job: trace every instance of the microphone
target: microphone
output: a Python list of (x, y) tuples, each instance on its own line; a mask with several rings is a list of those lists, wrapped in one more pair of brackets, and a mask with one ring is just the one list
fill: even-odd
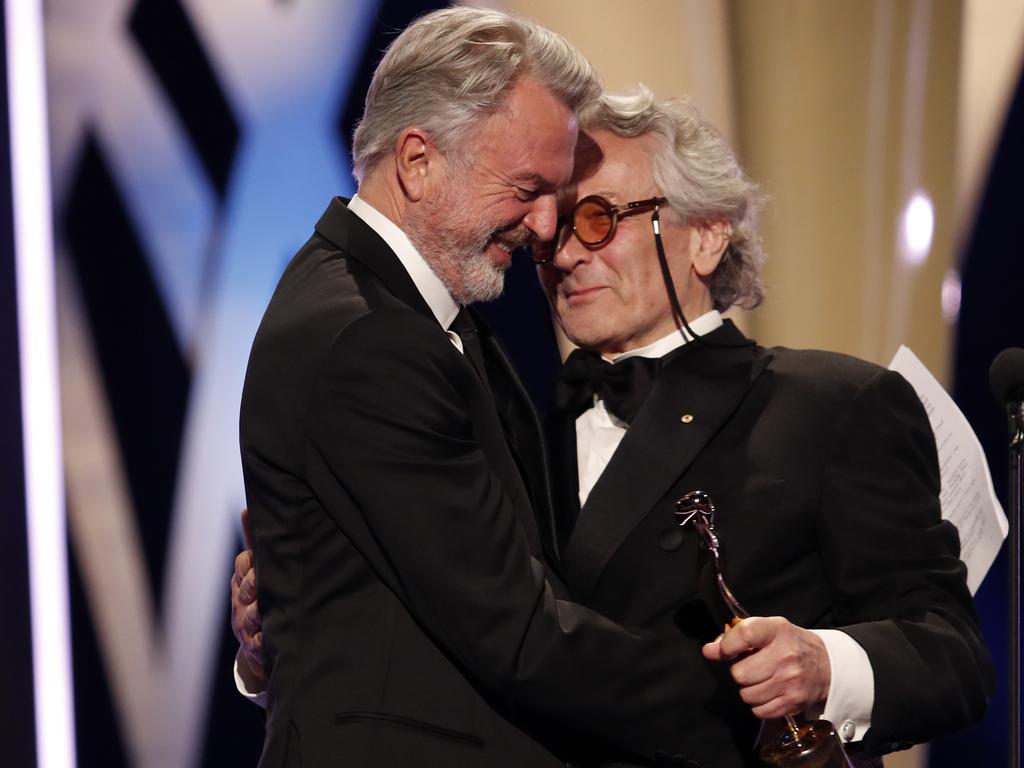
[(1024, 444), (1024, 348), (1007, 348), (998, 354), (991, 365), (989, 379), (992, 392), (998, 402), (1006, 408), (1009, 438), (1009, 506), (1008, 510), (1009, 532), (1008, 542), (1009, 570), (1009, 719), (1010, 748), (1009, 763), (1011, 768), (1021, 768), (1021, 637), (1022, 617), (1020, 599), (1021, 582), (1022, 520), (1024, 509), (1022, 494), (1024, 487), (1024, 462), (1021, 457)]
[(996, 356), (990, 368), (989, 377), (991, 391), (1000, 405), (1007, 405), (1012, 401), (1021, 401), (1024, 397), (1024, 349), (1018, 348), (1006, 348)]

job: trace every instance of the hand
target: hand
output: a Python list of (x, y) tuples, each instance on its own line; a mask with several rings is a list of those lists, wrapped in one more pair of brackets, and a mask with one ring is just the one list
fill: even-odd
[(756, 717), (767, 720), (802, 712), (823, 704), (828, 695), (831, 674), (828, 653), (822, 640), (814, 633), (799, 627), (780, 617), (752, 617), (742, 621), (702, 649), (705, 658), (712, 661), (738, 660), (731, 665), (731, 675), (740, 687), (740, 696), (751, 708)]
[[(247, 664), (251, 673), (251, 679), (262, 683), (264, 678), (261, 649), (262, 645), (262, 626), (256, 598), (256, 575), (254, 567), (252, 549), (246, 549), (236, 556), (234, 564), (234, 572), (231, 579), (231, 623), (233, 632), (240, 645), (239, 661)], [(248, 542), (247, 509), (242, 514), (243, 528)]]

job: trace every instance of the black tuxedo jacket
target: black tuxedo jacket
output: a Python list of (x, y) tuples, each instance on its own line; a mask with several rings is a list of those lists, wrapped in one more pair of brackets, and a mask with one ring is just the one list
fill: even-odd
[(664, 750), (705, 765), (730, 737), (725, 727), (697, 725), (717, 686), (706, 666), (692, 664), (700, 649), (696, 638), (622, 626), (567, 600), (549, 564), (550, 519), (540, 434), (531, 406), (492, 338), (482, 333), (489, 386), (449, 341), (393, 253), (375, 233), (336, 198), (282, 276), (254, 341), (241, 402), (241, 450), (256, 566), (268, 687), (267, 734), (261, 766), (540, 766), (560, 764), (551, 751), (550, 732), (580, 732), (642, 757)]
[[(841, 354), (756, 347), (728, 321), (702, 343), (687, 344), (670, 358), (581, 511), (578, 505), (574, 423), (566, 418), (555, 449), (559, 515), (564, 534), (580, 514), (562, 555), (563, 576), (577, 599), (616, 620), (651, 629), (676, 624), (689, 636), (710, 641), (730, 617), (716, 588), (710, 563), (693, 530), (680, 529), (673, 514), (675, 499), (696, 488), (708, 491), (717, 507), (717, 524), (727, 583), (752, 615), (780, 615), (805, 628), (841, 628), (865, 647), (873, 668), (875, 693), (871, 727), (862, 744), (867, 753), (885, 752), (939, 736), (982, 716), (992, 684), (992, 674), (965, 579), (956, 529), (940, 519), (938, 466), (933, 436), (919, 398), (900, 375)], [(708, 718), (727, 718), (736, 730), (736, 741), (712, 762), (748, 755), (756, 733), (750, 712), (735, 695), (735, 685), (723, 675), (721, 695)]]

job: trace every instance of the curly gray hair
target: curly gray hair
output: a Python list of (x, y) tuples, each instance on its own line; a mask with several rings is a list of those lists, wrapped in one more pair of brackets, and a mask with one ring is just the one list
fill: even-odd
[(479, 118), (499, 108), (511, 87), (522, 77), (534, 78), (574, 111), (597, 100), (601, 85), (590, 63), (563, 37), (532, 22), (492, 10), (475, 8), (449, 8), (424, 15), (404, 30), (390, 45), (376, 70), (366, 96), (364, 114), (353, 135), (354, 174), (359, 181), (392, 150), (403, 129), (415, 125), (428, 132), (443, 154), (450, 157)]
[(705, 121), (689, 99), (656, 100), (649, 88), (641, 86), (634, 92), (624, 95), (605, 95), (580, 114), (581, 131), (606, 131), (624, 138), (651, 136), (656, 140), (651, 160), (654, 178), (662, 194), (669, 202), (669, 211), (687, 221), (727, 220), (732, 229), (730, 242), (721, 262), (708, 283), (714, 307), (722, 312), (734, 305), (750, 309), (764, 301), (761, 271), (765, 256), (757, 224), (757, 216), (764, 199), (757, 185), (746, 176), (731, 148), (718, 131)]

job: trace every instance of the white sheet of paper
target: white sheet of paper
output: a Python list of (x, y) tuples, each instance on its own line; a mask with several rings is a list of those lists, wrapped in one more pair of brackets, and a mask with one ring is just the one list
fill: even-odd
[(953, 400), (915, 354), (905, 346), (901, 346), (888, 367), (899, 373), (912, 385), (925, 407), (936, 440), (941, 476), (940, 502), (943, 518), (957, 526), (961, 542), (961, 558), (967, 565), (967, 582), (972, 594), (976, 592), (1008, 534), (1008, 521), (994, 490), (990, 473), (982, 447), (968, 421)]

